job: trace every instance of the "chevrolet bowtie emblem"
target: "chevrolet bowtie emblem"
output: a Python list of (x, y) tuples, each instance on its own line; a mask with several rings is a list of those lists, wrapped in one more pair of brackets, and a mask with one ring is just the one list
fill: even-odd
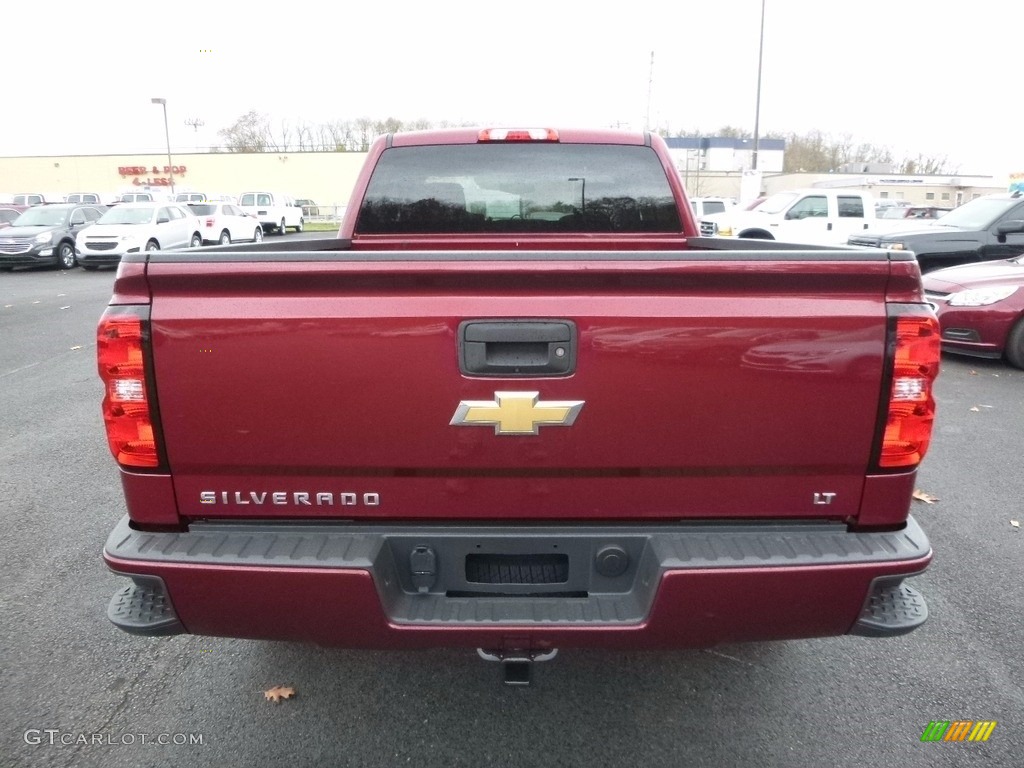
[(493, 426), (496, 435), (538, 435), (540, 426), (569, 426), (573, 424), (583, 406), (585, 401), (539, 401), (539, 392), (496, 392), (494, 401), (461, 401), (449, 425), (470, 426)]

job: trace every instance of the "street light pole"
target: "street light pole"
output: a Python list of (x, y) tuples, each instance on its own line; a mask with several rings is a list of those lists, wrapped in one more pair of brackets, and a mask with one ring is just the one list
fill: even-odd
[(567, 181), (573, 182), (577, 181), (581, 182), (581, 216), (585, 214), (585, 189), (586, 177), (570, 177)]
[(765, 4), (766, 0), (762, 0), (761, 5), (761, 12), (760, 31), (758, 64), (754, 132), (754, 143), (752, 157), (752, 170), (758, 170), (759, 121), (761, 94), (764, 30)]
[(169, 129), (167, 115), (166, 102), (166, 98), (151, 98), (152, 103), (162, 105), (163, 109), (168, 162), (168, 170), (170, 177), (171, 192), (174, 196), (175, 190), (173, 171), (173, 167), (169, 137)]

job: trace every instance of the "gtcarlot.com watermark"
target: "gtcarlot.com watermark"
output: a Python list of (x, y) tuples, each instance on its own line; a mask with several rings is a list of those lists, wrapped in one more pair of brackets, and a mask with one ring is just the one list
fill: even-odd
[(131, 745), (188, 746), (202, 745), (204, 741), (204, 733), (157, 733), (153, 734), (128, 732), (120, 733), (90, 733), (63, 731), (59, 729), (27, 729), (22, 737), (27, 745), (68, 746), (127, 746)]

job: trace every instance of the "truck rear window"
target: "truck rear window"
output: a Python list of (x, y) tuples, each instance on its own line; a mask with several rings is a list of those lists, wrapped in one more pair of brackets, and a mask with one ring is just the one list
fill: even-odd
[(371, 177), (354, 230), (359, 234), (603, 233), (681, 232), (681, 224), (667, 176), (655, 152), (648, 147), (586, 144), (518, 143), (390, 148), (383, 153)]

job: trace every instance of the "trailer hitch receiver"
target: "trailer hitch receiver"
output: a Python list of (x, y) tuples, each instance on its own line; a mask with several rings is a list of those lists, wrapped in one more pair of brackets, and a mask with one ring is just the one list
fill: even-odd
[(531, 684), (533, 667), (535, 663), (551, 660), (557, 655), (558, 649), (538, 650), (501, 650), (477, 649), (478, 654), (483, 660), (501, 663), (503, 681), (506, 685), (521, 686), (527, 686)]

